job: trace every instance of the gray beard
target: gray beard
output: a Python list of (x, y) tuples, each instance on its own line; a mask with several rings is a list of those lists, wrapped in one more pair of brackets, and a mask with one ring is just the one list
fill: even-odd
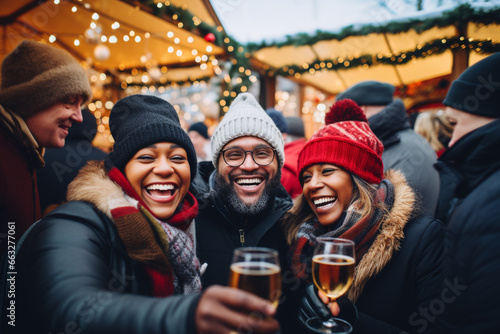
[[(281, 171), (273, 178), (269, 184), (265, 186), (264, 191), (255, 204), (248, 205), (241, 201), (236, 192), (233, 184), (231, 176), (229, 176), (230, 181), (228, 184), (221, 175), (216, 171), (214, 189), (217, 193), (219, 197), (233, 215), (241, 217), (245, 220), (249, 218), (254, 218), (266, 211), (273, 205), (276, 194), (281, 184)], [(266, 173), (265, 181), (268, 180), (269, 175)], [(256, 175), (256, 173), (250, 173), (244, 175)]]

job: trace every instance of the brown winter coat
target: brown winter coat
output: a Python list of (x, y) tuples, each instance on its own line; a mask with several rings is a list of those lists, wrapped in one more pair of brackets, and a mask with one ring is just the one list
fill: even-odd
[[(33, 158), (35, 149), (28, 140), (23, 143), (13, 135), (9, 127), (0, 116), (0, 255), (6, 251), (8, 242), (7, 237), (9, 231), (14, 231), (15, 233), (10, 240), (12, 243), (18, 240), (22, 235), (41, 215), (35, 170), (41, 163), (39, 156)], [(0, 113), (6, 113), (0, 105), (1, 110)]]

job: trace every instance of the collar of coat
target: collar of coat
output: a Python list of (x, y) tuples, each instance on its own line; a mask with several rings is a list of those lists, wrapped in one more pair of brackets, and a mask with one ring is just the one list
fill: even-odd
[(68, 185), (67, 196), (68, 201), (86, 201), (91, 203), (104, 213), (112, 220), (111, 210), (115, 207), (120, 206), (130, 206), (124, 195), (122, 188), (110, 179), (102, 162), (90, 161), (80, 171), (76, 178)]
[[(500, 118), (465, 135), (445, 151), (439, 159), (439, 163), (436, 167), (441, 175), (446, 174), (458, 174), (458, 176), (452, 176), (458, 184), (454, 194), (449, 194), (461, 198), (466, 196), (474, 189), (491, 175), (500, 169)], [(447, 170), (439, 165), (443, 163), (452, 170)]]
[(14, 143), (24, 152), (36, 168), (41, 168), (45, 166), (45, 162), (43, 156), (45, 152), (44, 148), (40, 147), (23, 118), (0, 105), (0, 126), (4, 128), (9, 133), (12, 138)]
[(393, 205), (385, 219), (381, 224), (379, 233), (376, 237), (371, 246), (360, 262), (356, 267), (353, 284), (349, 292), (349, 299), (355, 302), (362, 292), (365, 285), (369, 279), (379, 274), (392, 258), (393, 254), (399, 250), (401, 242), (404, 238), (404, 228), (411, 218), (415, 207), (415, 196), (413, 191), (406, 181), (403, 175), (398, 171), (390, 170), (385, 173), (386, 178), (394, 185), (395, 196)]
[(400, 99), (396, 99), (379, 112), (368, 119), (369, 125), (374, 134), (383, 142), (385, 149), (392, 144), (399, 142), (399, 137), (397, 136), (397, 132), (411, 128), (404, 103)]

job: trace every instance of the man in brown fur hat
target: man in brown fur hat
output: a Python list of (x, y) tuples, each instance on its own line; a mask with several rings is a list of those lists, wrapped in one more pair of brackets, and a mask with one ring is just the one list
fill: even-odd
[(41, 217), (35, 170), (44, 166), (43, 153), (45, 147), (63, 147), (71, 124), (82, 122), (80, 106), (91, 98), (92, 93), (86, 73), (79, 63), (66, 51), (39, 42), (24, 40), (3, 60), (1, 68), (0, 103), (0, 255), (6, 252), (9, 239), (6, 236), (16, 237), (10, 241), (18, 240), (28, 227)]

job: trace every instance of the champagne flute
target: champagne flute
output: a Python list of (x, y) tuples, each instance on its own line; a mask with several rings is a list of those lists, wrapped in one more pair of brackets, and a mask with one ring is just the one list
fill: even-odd
[[(328, 296), (330, 302), (333, 302), (347, 292), (353, 282), (355, 262), (355, 245), (353, 241), (339, 238), (319, 237), (314, 252), (312, 265), (313, 281), (317, 288)], [(306, 323), (307, 327), (316, 333), (350, 333), (353, 327), (346, 321), (333, 317), (323, 322), (319, 317), (309, 319)]]
[(229, 276), (229, 281), (228, 286), (247, 291), (272, 302), (274, 307), (277, 308), (281, 294), (281, 272), (278, 255), (277, 251), (272, 249), (260, 247), (242, 247), (234, 250)]

